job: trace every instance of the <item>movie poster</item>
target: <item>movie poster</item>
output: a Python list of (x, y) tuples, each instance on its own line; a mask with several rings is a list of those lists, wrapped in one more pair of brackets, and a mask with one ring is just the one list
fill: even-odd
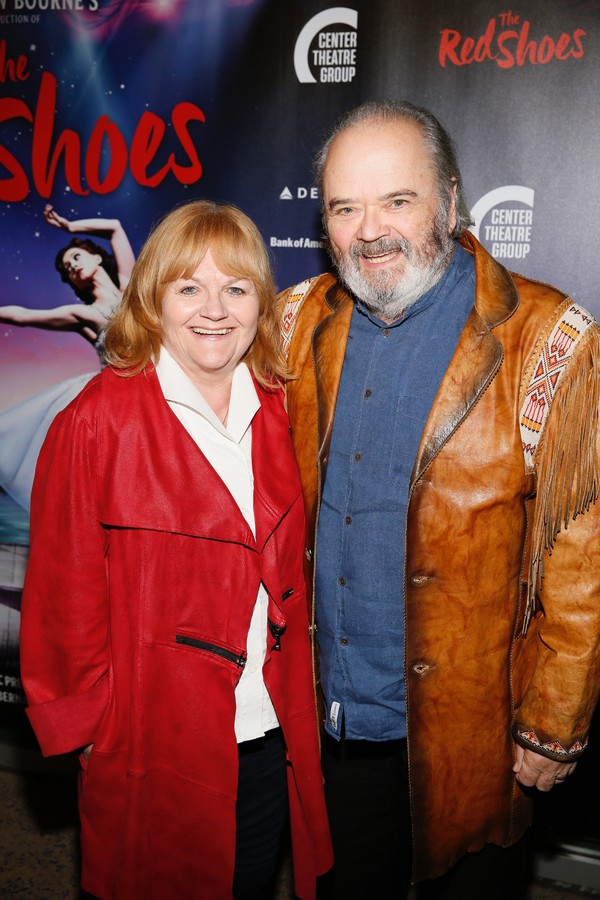
[[(102, 329), (120, 297), (136, 255), (154, 222), (175, 205), (200, 196), (231, 200), (225, 171), (220, 171), (217, 120), (222, 117), (229, 59), (236, 58), (259, 10), (261, 3), (199, 3), (177, 0), (2, 0), (0, 7), (0, 209), (2, 236), (0, 255), (0, 338), (2, 348), (0, 394), (0, 706), (23, 704), (18, 662), (18, 636), (20, 595), (27, 558), (29, 494), (38, 451), (51, 420), (101, 367)], [(238, 146), (243, 160), (243, 143), (233, 124), (226, 139)], [(99, 258), (103, 272), (92, 276)]]
[[(507, 8), (489, 0), (467, 5), (459, 0), (358, 0), (345, 7), (307, 0), (0, 0), (0, 367), (0, 713), (22, 706), (18, 659), (19, 606), (28, 548), (28, 493), (40, 444), (51, 419), (101, 367), (103, 325), (119, 297), (140, 247), (153, 224), (173, 206), (200, 197), (236, 203), (256, 221), (272, 254), (276, 280), (281, 289), (328, 267), (311, 157), (339, 114), (366, 99), (403, 98), (432, 109), (456, 141), (476, 234), (494, 256), (512, 269), (562, 288), (597, 315), (600, 311), (596, 213), (600, 203), (597, 151), (600, 124), (600, 0), (532, 1)], [(75, 293), (67, 267), (81, 266), (82, 250), (103, 260), (103, 276), (91, 291)]]

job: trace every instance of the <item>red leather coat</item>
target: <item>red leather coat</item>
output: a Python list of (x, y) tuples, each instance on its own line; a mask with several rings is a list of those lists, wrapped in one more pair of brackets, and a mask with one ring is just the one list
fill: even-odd
[(263, 674), (286, 740), (296, 892), (302, 897), (314, 896), (315, 876), (331, 866), (331, 853), (322, 790), (302, 563), (304, 520), (301, 492), (280, 392), (257, 388), (262, 405), (253, 422), (256, 539), (225, 486), (165, 402), (152, 366), (145, 373), (125, 378), (106, 368), (54, 422), (40, 457), (32, 498), (31, 553), (22, 602), (22, 676), (29, 703), (28, 715), (45, 754), (63, 753), (94, 743), (92, 754), (81, 779), (82, 887), (101, 898), (230, 898), (235, 849), (237, 746), (234, 732), (235, 690), (259, 582), (265, 583), (269, 598), (268, 620), (283, 633), (269, 642)]

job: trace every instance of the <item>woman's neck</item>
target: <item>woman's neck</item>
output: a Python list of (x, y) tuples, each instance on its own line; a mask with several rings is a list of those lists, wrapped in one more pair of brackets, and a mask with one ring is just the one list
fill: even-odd
[(207, 403), (223, 425), (226, 425), (229, 409), (231, 395), (232, 377), (227, 380), (222, 382), (218, 381), (214, 382), (210, 381), (203, 382), (193, 379), (195, 385)]
[(93, 305), (99, 308), (107, 317), (111, 315), (115, 307), (120, 301), (122, 297), (122, 292), (112, 280), (106, 271), (100, 267), (94, 275), (92, 292), (94, 297)]

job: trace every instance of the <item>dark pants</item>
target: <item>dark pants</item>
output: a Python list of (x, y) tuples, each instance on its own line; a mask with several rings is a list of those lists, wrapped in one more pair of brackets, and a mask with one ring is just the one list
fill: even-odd
[[(329, 884), (323, 886), (323, 896), (339, 900), (399, 900), (406, 897), (410, 884), (412, 843), (408, 781), (407, 741), (380, 742), (334, 740), (326, 735), (323, 742), (323, 766), (326, 796), (333, 841), (335, 865)], [(520, 842), (513, 847), (505, 849), (489, 844), (479, 853), (466, 855), (445, 877), (419, 885), (419, 898), (430, 900), (519, 900), (525, 896), (528, 873), (528, 857), (525, 842)]]
[(288, 806), (285, 749), (280, 729), (267, 732), (266, 737), (239, 744), (239, 766), (238, 795), (236, 813), (236, 857), (233, 890), (234, 900), (266, 900), (271, 897), (278, 868), (280, 843), (287, 816)]

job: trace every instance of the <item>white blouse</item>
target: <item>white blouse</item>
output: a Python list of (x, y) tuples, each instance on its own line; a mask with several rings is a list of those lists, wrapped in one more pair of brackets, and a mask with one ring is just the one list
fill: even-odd
[[(223, 425), (191, 380), (166, 349), (162, 346), (156, 370), (161, 389), (169, 406), (228, 488), (250, 528), (255, 535), (254, 508), (253, 504), (254, 486), (251, 451), (251, 424), (260, 404), (250, 373), (245, 363), (238, 364), (233, 377), (227, 425)], [(267, 641), (267, 594), (262, 583), (259, 589), (247, 639), (247, 661), (235, 691), (236, 703), (235, 730), (238, 743), (260, 737), (279, 723), (262, 675)]]

